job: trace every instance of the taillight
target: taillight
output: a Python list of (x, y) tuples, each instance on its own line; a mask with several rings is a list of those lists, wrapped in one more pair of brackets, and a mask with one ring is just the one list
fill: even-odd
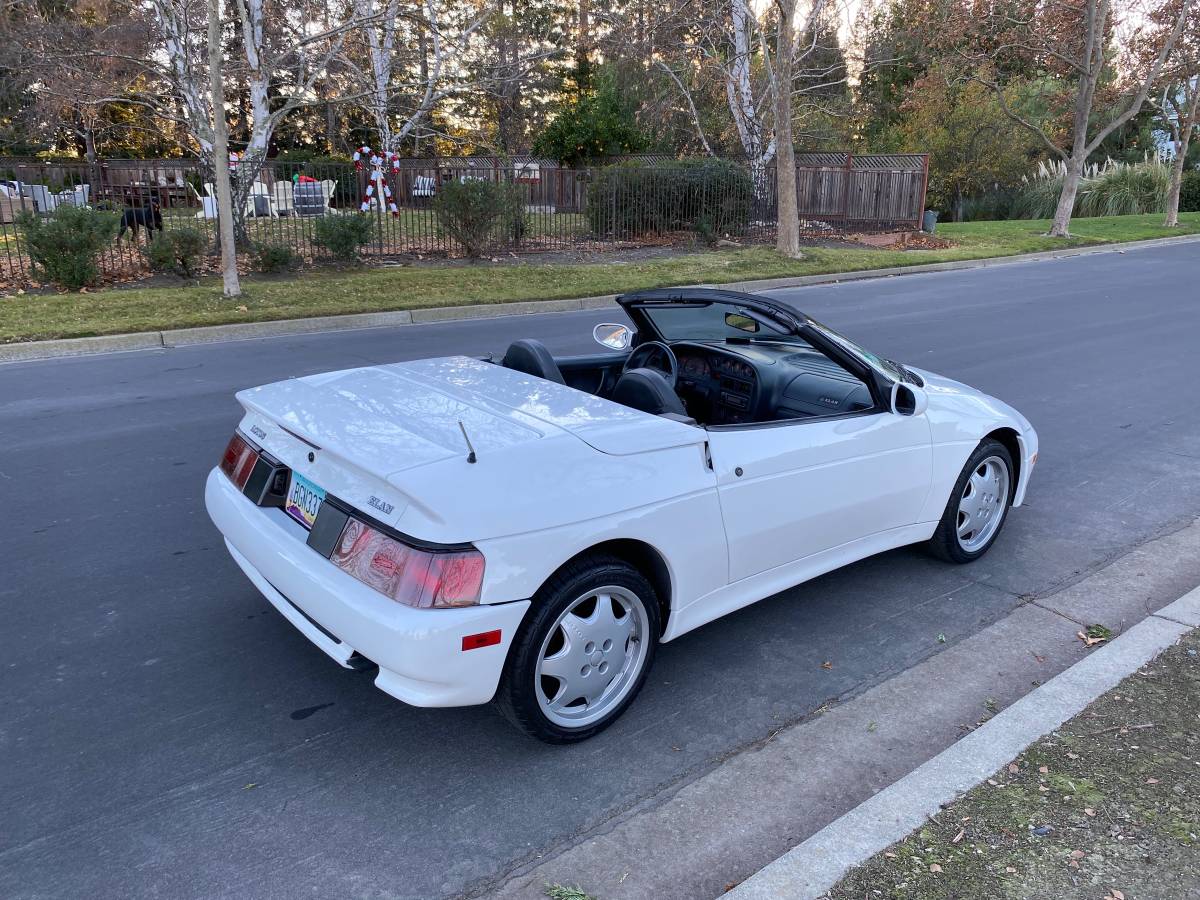
[(355, 578), (396, 601), (416, 608), (475, 606), (479, 601), (484, 571), (484, 558), (477, 550), (432, 553), (397, 541), (350, 517), (329, 559), (336, 565)]
[(226, 449), (220, 463), (220, 468), (240, 490), (244, 488), (258, 458), (258, 451), (239, 434), (235, 432)]

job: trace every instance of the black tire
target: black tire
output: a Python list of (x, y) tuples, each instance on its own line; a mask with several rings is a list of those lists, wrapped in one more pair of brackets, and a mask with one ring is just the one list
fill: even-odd
[[(951, 493), (937, 529), (926, 545), (930, 553), (944, 561), (961, 564), (972, 562), (982, 556), (991, 548), (1006, 522), (1016, 485), (1016, 474), (1010, 453), (1004, 445), (994, 439), (985, 438), (977, 447), (967, 461)], [(1007, 494), (999, 511), (1000, 520), (983, 545), (972, 550), (962, 547), (957, 532), (959, 517), (959, 505), (970, 477), (988, 458), (998, 458), (1007, 470)]]
[[(653, 663), (661, 630), (659, 600), (651, 583), (635, 568), (615, 556), (598, 555), (582, 558), (564, 567), (539, 590), (509, 652), (493, 702), (501, 714), (519, 729), (531, 736), (550, 744), (566, 744), (586, 740), (606, 728), (622, 714), (639, 692)], [(538, 690), (537, 671), (543, 646), (561, 616), (589, 592), (605, 586), (614, 586), (627, 592), (640, 601), (645, 617), (640, 670), (629, 674), (623, 697), (604, 713), (602, 718), (579, 727), (570, 727), (554, 721), (543, 710)]]

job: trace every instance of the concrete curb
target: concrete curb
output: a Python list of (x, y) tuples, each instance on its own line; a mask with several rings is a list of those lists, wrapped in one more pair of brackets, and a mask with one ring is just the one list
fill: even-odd
[(1200, 624), (1200, 586), (1155, 613), (1004, 710), (975, 731), (784, 854), (724, 896), (738, 900), (816, 900), (833, 887), (847, 871), (910, 834), (943, 806), (990, 776), (1043, 735), (1055, 729)]
[[(231, 324), (105, 336), (0, 344), (0, 363), (66, 357), (134, 350), (174, 348), (200, 344), (306, 334), (555, 312), (600, 309), (614, 305), (617, 294), (591, 297), (448, 307)], [(1200, 242), (1200, 234), (1109, 244), (1026, 254), (835, 273), (723, 283), (719, 287), (750, 292), (821, 285), (907, 275), (955, 271), (1171, 245)]]

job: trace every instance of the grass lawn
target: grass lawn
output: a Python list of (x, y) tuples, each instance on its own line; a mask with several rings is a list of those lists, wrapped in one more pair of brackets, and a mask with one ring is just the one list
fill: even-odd
[(222, 298), (219, 278), (205, 278), (199, 285), (114, 289), (78, 294), (25, 294), (0, 297), (0, 343), (337, 314), (598, 295), (652, 287), (817, 274), (1019, 254), (1082, 245), (1200, 233), (1200, 212), (1181, 215), (1180, 229), (1161, 228), (1161, 214), (1074, 220), (1072, 239), (1046, 238), (1047, 221), (1011, 221), (939, 225), (938, 233), (956, 244), (945, 250), (880, 250), (865, 248), (810, 248), (801, 260), (785, 259), (766, 247), (709, 251), (637, 262), (490, 264), (363, 269), (352, 271), (310, 271), (288, 278), (247, 277), (243, 279), (244, 296), (232, 301)]
[(917, 900), (956, 900), (962, 898), (1052, 898), (1056, 900), (1129, 900), (1196, 897), (1200, 877), (1200, 635), (1192, 633), (1064, 725), (1035, 743), (1009, 765), (938, 813), (925, 826), (852, 871), (827, 895), (830, 900)]

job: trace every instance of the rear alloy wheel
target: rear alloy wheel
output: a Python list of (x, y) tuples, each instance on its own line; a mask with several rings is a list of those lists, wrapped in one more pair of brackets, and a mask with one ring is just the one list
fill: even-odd
[(984, 439), (968, 460), (952, 492), (937, 530), (929, 543), (930, 550), (942, 559), (958, 563), (970, 562), (982, 556), (994, 542), (1006, 519), (1013, 494), (1014, 481), (1011, 455), (1003, 445), (992, 439)]
[(584, 740), (608, 726), (624, 711), (640, 688), (651, 665), (659, 633), (658, 601), (652, 586), (638, 571), (622, 561), (608, 557), (599, 557), (572, 565), (558, 574), (541, 590), (511, 650), (495, 701), (503, 714), (518, 727), (537, 738), (554, 744)]

